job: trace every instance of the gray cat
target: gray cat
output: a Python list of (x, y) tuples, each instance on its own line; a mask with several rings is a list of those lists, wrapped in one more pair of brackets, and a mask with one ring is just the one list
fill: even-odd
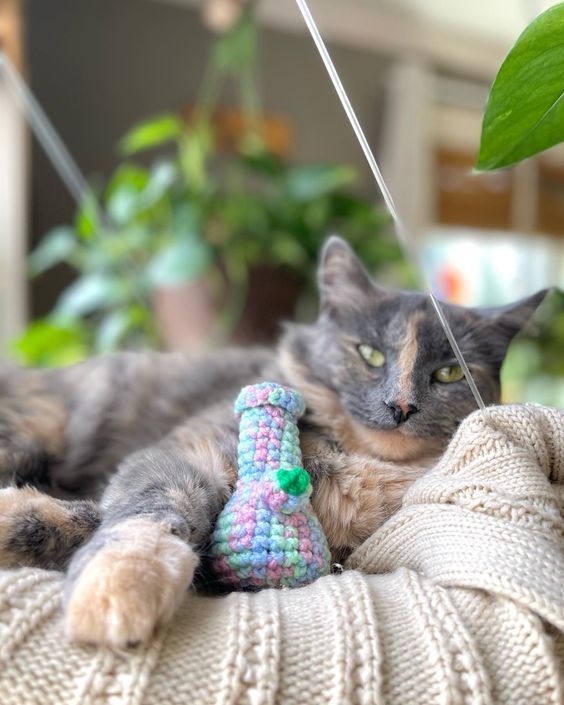
[[(65, 616), (67, 634), (74, 640), (120, 647), (149, 638), (155, 627), (170, 619), (198, 570), (217, 514), (231, 494), (236, 478), (237, 423), (232, 404), (242, 385), (273, 380), (299, 389), (308, 407), (300, 428), (304, 463), (315, 489), (311, 500), (328, 538), (335, 559), (341, 559), (368, 537), (399, 505), (406, 490), (441, 454), (460, 421), (476, 408), (474, 400), (426, 295), (382, 290), (373, 283), (347, 243), (332, 237), (323, 250), (319, 273), (321, 301), (319, 319), (311, 325), (288, 325), (277, 349), (225, 350), (196, 363), (179, 354), (129, 353), (94, 359), (73, 367), (48, 371), (9, 369), (0, 375), (0, 482), (7, 487), (0, 491), (0, 566), (36, 566), (67, 570)], [(508, 345), (546, 294), (542, 292), (504, 309), (474, 310), (447, 305), (445, 312), (483, 397), (487, 404), (499, 402), (499, 373)]]

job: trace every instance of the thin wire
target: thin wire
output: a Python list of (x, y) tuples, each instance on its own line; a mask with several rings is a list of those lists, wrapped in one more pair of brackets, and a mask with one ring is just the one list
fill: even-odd
[(67, 149), (41, 106), (7, 55), (0, 48), (0, 75), (4, 76), (8, 88), (11, 92), (16, 102), (28, 120), (34, 133), (59, 174), (62, 180), (77, 204), (81, 205), (87, 197), (97, 211), (100, 220), (103, 220), (100, 207), (88, 183), (71, 155)]
[(350, 123), (372, 172), (390, 214), (394, 222), (397, 235), (405, 256), (419, 274), (445, 333), (467, 381), (479, 408), (484, 409), (485, 405), (439, 302), (432, 291), (426, 276), (416, 248), (413, 244), (411, 237), (399, 215), (391, 194), (384, 179), (346, 92), (307, 4), (306, 0), (296, 0), (300, 10)]
[[(415, 269), (420, 275), (445, 333), (479, 407), (484, 409), (484, 403), (438, 300), (432, 292), (426, 277), (416, 249), (412, 244), (410, 236), (399, 215), (394, 202), (344, 88), (305, 0), (296, 0), (302, 14), (361, 147), (394, 222), (399, 240), (407, 260), (411, 262)], [(79, 205), (88, 197), (98, 213), (99, 220), (104, 221), (103, 215), (91, 188), (39, 103), (6, 54), (0, 49), (0, 71), (4, 76), (8, 87), (27, 118), (38, 140), (51, 160), (69, 191)]]

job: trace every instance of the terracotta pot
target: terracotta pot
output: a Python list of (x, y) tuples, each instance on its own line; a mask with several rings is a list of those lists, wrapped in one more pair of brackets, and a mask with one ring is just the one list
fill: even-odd
[(189, 283), (158, 289), (153, 293), (153, 306), (158, 328), (166, 349), (191, 353), (199, 353), (206, 349), (211, 339), (217, 318), (217, 304), (214, 300), (208, 283), (203, 278)]
[[(217, 338), (219, 333), (218, 324), (223, 305), (214, 295), (208, 281), (201, 279), (183, 285), (155, 290), (153, 304), (158, 326), (167, 349), (195, 353), (205, 352)], [(239, 320), (228, 337), (228, 341), (236, 344), (271, 343), (277, 338), (280, 328), (280, 321), (292, 318), (298, 298), (303, 287), (303, 279), (290, 269), (261, 266), (252, 270), (249, 278), (246, 304)]]

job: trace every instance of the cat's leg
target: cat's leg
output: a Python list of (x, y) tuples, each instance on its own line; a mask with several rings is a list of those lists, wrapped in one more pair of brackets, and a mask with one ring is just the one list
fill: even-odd
[(66, 501), (53, 498), (30, 486), (20, 488), (12, 487), (0, 489), (0, 568), (30, 566), (61, 570), (65, 568), (75, 550), (91, 536), (100, 522), (100, 508), (92, 501)]
[(67, 407), (63, 398), (53, 393), (49, 386), (49, 373), (6, 366), (0, 373), (0, 567), (13, 567), (25, 565), (36, 565), (47, 568), (62, 568), (68, 560), (70, 553), (93, 529), (96, 519), (96, 508), (85, 502), (73, 504), (58, 501), (33, 489), (31, 485), (49, 488), (51, 467), (62, 459), (66, 444)]
[(412, 483), (427, 470), (429, 466), (390, 463), (369, 457), (345, 453), (328, 443), (321, 436), (303, 432), (301, 441), (305, 467), (311, 473), (313, 487), (312, 503), (335, 557), (342, 557), (364, 541), (400, 507), (403, 496)]
[(49, 470), (51, 465), (61, 459), (65, 451), (66, 440), (65, 434), (68, 412), (64, 399), (53, 393), (49, 386), (48, 373), (11, 367), (2, 369), (0, 376), (0, 487), (11, 485), (22, 486), (29, 483), (39, 486), (49, 485)]
[(65, 591), (66, 633), (74, 641), (121, 647), (147, 640), (156, 628), (171, 618), (192, 581), (199, 562), (198, 549), (209, 538), (216, 516), (231, 493), (235, 478), (234, 462), (236, 445), (236, 430), (211, 427), (207, 429), (183, 429), (156, 446), (137, 452), (124, 460), (102, 499), (103, 521), (92, 538), (74, 555), (69, 567)]

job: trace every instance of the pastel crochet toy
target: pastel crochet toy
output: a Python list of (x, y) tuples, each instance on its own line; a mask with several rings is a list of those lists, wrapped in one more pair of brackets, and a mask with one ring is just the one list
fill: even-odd
[(219, 580), (233, 589), (256, 589), (266, 587), (296, 587), (312, 581), (330, 571), (330, 553), (326, 539), (309, 500), (312, 489), (309, 474), (302, 468), (297, 421), (304, 412), (304, 401), (299, 393), (278, 384), (266, 382), (243, 388), (235, 403), (235, 411), (240, 417), (240, 430), (238, 451), (239, 473), (235, 491), (219, 516), (212, 541), (213, 568)]

